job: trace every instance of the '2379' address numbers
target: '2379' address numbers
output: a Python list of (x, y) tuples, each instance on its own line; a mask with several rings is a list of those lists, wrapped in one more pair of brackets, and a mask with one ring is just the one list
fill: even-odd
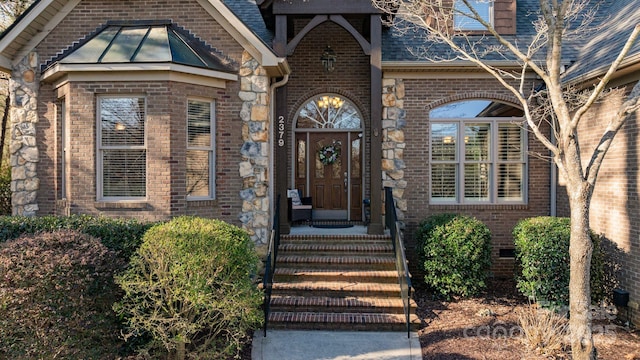
[(285, 134), (285, 117), (283, 116), (278, 116), (278, 146), (282, 148), (285, 144), (284, 136)]

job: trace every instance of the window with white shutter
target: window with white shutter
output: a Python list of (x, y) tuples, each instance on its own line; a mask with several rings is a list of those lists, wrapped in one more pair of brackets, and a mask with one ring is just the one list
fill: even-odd
[(188, 99), (187, 120), (187, 148), (186, 159), (187, 187), (186, 191), (188, 199), (192, 200), (207, 199), (211, 199), (215, 198), (215, 127), (214, 115), (215, 113), (215, 103), (211, 101), (196, 100)]
[(522, 126), (522, 111), (506, 104), (484, 100), (471, 100), (447, 104), (432, 110), (430, 114), (430, 203), (439, 204), (526, 203), (526, 133)]
[(146, 198), (146, 119), (145, 98), (136, 96), (100, 96), (98, 100), (98, 129), (97, 133), (98, 157), (98, 200), (138, 200)]

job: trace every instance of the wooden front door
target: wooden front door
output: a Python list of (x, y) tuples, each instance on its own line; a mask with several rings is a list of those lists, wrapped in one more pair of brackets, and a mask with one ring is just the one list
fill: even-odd
[[(305, 195), (312, 197), (314, 213), (314, 219), (349, 220), (362, 220), (362, 159), (361, 140), (357, 133), (338, 132), (297, 133), (296, 188), (301, 189)], [(308, 191), (304, 191), (308, 187)]]
[(305, 195), (312, 198), (314, 220), (363, 220), (363, 187), (364, 162), (363, 158), (364, 140), (364, 122), (361, 112), (350, 100), (339, 94), (323, 93), (308, 99), (298, 110), (295, 120), (295, 144), (293, 148), (293, 185)]
[(314, 133), (310, 135), (310, 154), (312, 157), (310, 164), (310, 182), (311, 196), (313, 197), (314, 207), (321, 217), (335, 219), (347, 219), (348, 191), (348, 169), (347, 164), (348, 146), (346, 133)]

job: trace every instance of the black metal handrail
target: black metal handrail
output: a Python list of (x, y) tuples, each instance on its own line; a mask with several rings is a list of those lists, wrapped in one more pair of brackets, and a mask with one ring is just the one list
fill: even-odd
[(396, 207), (393, 198), (392, 189), (389, 187), (385, 187), (385, 225), (390, 231), (394, 251), (396, 258), (396, 266), (404, 309), (408, 337), (410, 337), (411, 324), (410, 319), (411, 306), (410, 302), (412, 285), (411, 280), (411, 276), (408, 267), (402, 233), (400, 230), (400, 224), (397, 219)]
[(263, 336), (266, 337), (270, 308), (271, 296), (277, 256), (280, 240), (280, 195), (276, 197), (275, 211), (272, 228), (269, 241), (268, 250), (265, 261), (265, 269), (263, 281), (264, 299), (263, 307), (264, 311), (264, 315)]

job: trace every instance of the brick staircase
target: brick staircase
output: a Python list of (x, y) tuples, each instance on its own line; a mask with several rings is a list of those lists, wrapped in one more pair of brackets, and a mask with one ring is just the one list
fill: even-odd
[[(282, 235), (272, 289), (271, 310), (269, 318), (269, 328), (398, 331), (406, 331), (406, 326), (403, 303), (401, 298), (393, 250), (389, 236), (367, 235)], [(419, 321), (413, 310), (411, 316), (412, 329), (417, 329)], [(415, 303), (411, 299), (412, 309), (415, 309)]]

